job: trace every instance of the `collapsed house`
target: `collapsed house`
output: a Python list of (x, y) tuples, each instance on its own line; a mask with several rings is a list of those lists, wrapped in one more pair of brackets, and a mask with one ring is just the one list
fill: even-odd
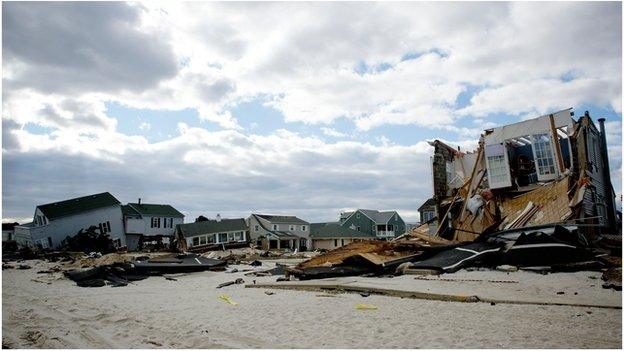
[[(603, 234), (615, 234), (618, 230), (614, 191), (611, 183), (603, 118), (599, 120), (601, 129), (597, 128), (587, 112), (577, 121), (573, 120), (574, 113), (571, 108), (554, 113), (512, 124), (485, 130), (480, 139), (478, 149), (473, 152), (463, 152), (437, 140), (429, 143), (435, 148), (432, 158), (433, 196), (437, 218), (433, 235), (456, 241), (473, 241), (479, 234), (542, 224), (573, 222), (579, 226), (579, 230), (593, 241)], [(428, 225), (418, 230), (423, 233), (431, 231)]]

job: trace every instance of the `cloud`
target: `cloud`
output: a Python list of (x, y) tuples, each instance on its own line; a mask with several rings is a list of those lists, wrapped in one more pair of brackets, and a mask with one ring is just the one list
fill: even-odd
[(348, 134), (340, 132), (334, 129), (326, 127), (321, 127), (321, 131), (322, 131), (324, 135), (340, 138), (348, 137)]
[(165, 34), (142, 31), (140, 27), (140, 7), (117, 2), (113, 3), (60, 2), (56, 3), (27, 3), (14, 2), (3, 4), (3, 68), (8, 72), (3, 81), (6, 89), (30, 88), (47, 93), (66, 93), (71, 94), (96, 91), (101, 92), (139, 91), (154, 87), (161, 80), (175, 76), (177, 72), (177, 61), (171, 48), (162, 38)]
[[(153, 197), (155, 202), (167, 201), (194, 215), (218, 208), (223, 215), (243, 215), (248, 211), (293, 212), (307, 218), (332, 220), (341, 209), (360, 207), (395, 209), (410, 214), (431, 194), (430, 172), (421, 169), (428, 164), (431, 148), (421, 136), (408, 146), (397, 144), (393, 134), (380, 129), (387, 125), (416, 126), (432, 139), (443, 133), (444, 141), (472, 151), (482, 128), (525, 116), (538, 115), (551, 110), (588, 104), (621, 114), (621, 4), (616, 2), (566, 3), (240, 3), (220, 2), (154, 3), (9, 3), (3, 3), (3, 200), (11, 217), (27, 217), (35, 204), (108, 189), (126, 201)], [(194, 123), (178, 123), (178, 131), (159, 143), (151, 143), (143, 136), (118, 131), (118, 117), (106, 115), (106, 102), (127, 108), (167, 111), (192, 110), (200, 120), (212, 123), (208, 129), (193, 127)], [(379, 129), (386, 137), (377, 145), (350, 139), (328, 144), (318, 136), (293, 132), (288, 123), (319, 126), (323, 134), (345, 139), (348, 133), (337, 131), (332, 124), (343, 117), (360, 134)], [(270, 120), (259, 129), (258, 118), (244, 131), (238, 119), (253, 119), (259, 116), (240, 116), (235, 109), (250, 100), (260, 100), (279, 112), (286, 125)], [(614, 177), (621, 176), (621, 161), (616, 155), (622, 123), (608, 126), (620, 133), (608, 135)], [(145, 115), (143, 128), (158, 122)], [(39, 134), (28, 130), (32, 125), (45, 129)], [(285, 129), (265, 131), (275, 124)]]
[[(27, 216), (35, 204), (101, 191), (109, 191), (125, 202), (139, 197), (155, 203), (167, 202), (195, 216), (215, 209), (232, 216), (245, 216), (251, 211), (281, 212), (288, 211), (310, 220), (333, 220), (344, 206), (403, 210), (412, 211), (425, 199), (413, 194), (427, 194), (430, 189), (429, 173), (415, 171), (414, 164), (428, 164), (431, 146), (421, 143), (409, 146), (387, 145), (380, 146), (350, 141), (328, 143), (316, 137), (303, 136), (292, 131), (280, 130), (266, 136), (247, 134), (232, 130), (212, 131), (180, 124), (178, 135), (169, 140), (150, 144), (141, 139), (123, 140), (121, 135), (88, 139), (69, 135), (55, 135), (49, 138), (20, 131), (19, 148), (3, 156), (3, 168), (11, 171), (5, 174), (3, 185), (5, 215), (14, 217)], [(114, 151), (108, 149), (115, 143), (126, 146)], [(74, 150), (83, 150), (68, 155), (70, 143)], [(46, 174), (46, 181), (42, 183), (37, 175)]]

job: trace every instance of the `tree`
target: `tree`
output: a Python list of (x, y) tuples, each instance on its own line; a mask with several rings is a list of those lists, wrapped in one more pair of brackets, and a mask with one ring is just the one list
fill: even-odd
[(209, 219), (202, 215), (201, 215), (195, 219), (195, 222), (200, 222), (209, 221)]

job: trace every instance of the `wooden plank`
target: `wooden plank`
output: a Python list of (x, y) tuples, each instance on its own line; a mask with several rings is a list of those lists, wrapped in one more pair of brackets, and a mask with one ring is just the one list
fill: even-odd
[(558, 160), (559, 170), (560, 174), (565, 172), (565, 168), (560, 146), (558, 134), (556, 131), (553, 114), (550, 114), (549, 116), (551, 133), (553, 141), (553, 148), (554, 148), (557, 160)]

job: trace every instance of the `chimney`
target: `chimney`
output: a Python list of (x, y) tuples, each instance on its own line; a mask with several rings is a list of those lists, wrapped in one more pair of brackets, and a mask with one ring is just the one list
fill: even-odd
[(221, 222), (221, 218), (220, 214), (217, 214), (216, 216), (216, 220), (217, 222)]
[[(603, 169), (604, 178), (605, 183), (608, 187), (610, 192), (613, 187), (611, 181), (610, 169), (608, 155), (608, 150), (606, 137), (605, 124), (605, 118), (599, 118), (598, 120), (600, 129), (602, 149)], [(609, 214), (608, 217), (609, 227), (614, 228), (615, 227), (616, 209), (615, 198), (609, 195), (607, 201), (607, 206)]]
[(141, 202), (141, 198), (138, 198), (138, 203), (140, 206)]

